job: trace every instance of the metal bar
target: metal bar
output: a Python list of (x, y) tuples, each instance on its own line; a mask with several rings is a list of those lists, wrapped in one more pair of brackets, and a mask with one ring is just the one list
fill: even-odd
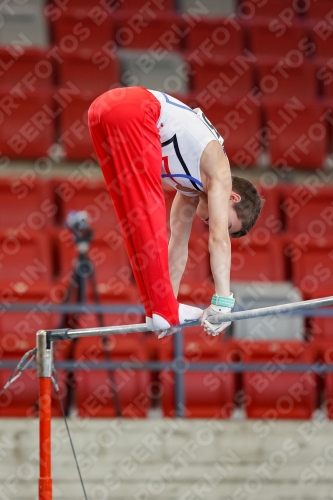
[[(323, 307), (333, 305), (333, 296), (321, 298), (305, 301), (262, 308), (216, 315), (214, 318), (214, 324), (218, 324), (227, 321), (239, 320), (274, 315), (287, 314), (293, 311), (305, 310), (310, 308)], [(98, 336), (114, 334), (120, 334), (144, 332), (150, 331), (145, 324), (132, 324), (134, 325), (114, 326), (99, 328), (68, 330), (64, 333), (57, 333), (57, 330), (50, 330), (48, 333), (51, 341), (55, 340), (75, 338), (91, 336)], [(196, 321), (189, 321), (180, 325), (181, 328), (187, 327), (200, 326), (200, 320)]]
[[(229, 313), (216, 316), (216, 324), (218, 324), (227, 321), (231, 321), (254, 318), (266, 316), (277, 315), (283, 314), (284, 315), (296, 311), (322, 307), (333, 305), (333, 296), (292, 303), (273, 306), (268, 307)], [(195, 322), (189, 322), (180, 325), (181, 327), (192, 326), (199, 326), (201, 322), (197, 321)]]
[[(269, 365), (260, 363), (227, 363), (223, 362), (219, 363), (187, 363), (186, 368), (174, 362), (132, 362), (128, 361), (108, 362), (86, 362), (61, 361), (53, 363), (57, 369), (64, 370), (102, 371), (112, 369), (126, 370), (127, 369), (141, 371), (139, 370), (161, 371), (165, 370), (176, 371), (181, 369), (185, 372), (197, 372), (204, 371), (241, 373), (248, 372), (269, 372), (271, 371), (275, 373), (278, 371), (290, 373), (299, 372), (312, 372), (320, 374), (329, 373), (333, 373), (333, 364), (322, 364), (317, 362), (313, 364), (301, 363), (293, 363), (282, 365), (281, 363)], [(0, 363), (0, 369), (11, 369), (17, 366), (17, 361), (8, 361)], [(36, 369), (36, 365), (31, 364), (26, 370)]]
[(95, 336), (100, 336), (114, 334), (124, 334), (131, 333), (146, 332), (150, 331), (146, 326), (146, 324), (137, 324), (121, 326), (115, 326), (96, 328), (85, 329), (67, 330), (57, 331), (59, 330), (49, 330), (48, 332), (50, 341), (70, 339), (77, 338)]
[(40, 439), (39, 446), (40, 470), (39, 479), (38, 500), (52, 500), (52, 487), (51, 464), (51, 382), (52, 360), (52, 344), (48, 345), (47, 335), (45, 331), (39, 331), (37, 334), (37, 364), (39, 380), (39, 435)]
[(184, 372), (186, 369), (183, 358), (184, 358), (183, 345), (183, 331), (181, 330), (174, 334), (174, 361), (175, 383), (175, 405), (176, 417), (182, 418), (184, 417), (185, 399), (184, 374)]

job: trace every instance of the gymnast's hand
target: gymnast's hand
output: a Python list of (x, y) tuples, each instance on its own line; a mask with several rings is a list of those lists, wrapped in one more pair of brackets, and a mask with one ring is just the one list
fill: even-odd
[[(202, 315), (200, 319), (201, 323), (205, 330), (209, 335), (216, 336), (232, 323), (229, 321), (221, 323), (218, 319), (218, 315), (225, 314), (231, 312), (231, 308), (218, 306), (212, 304), (204, 310)], [(233, 294), (230, 294), (230, 297), (233, 297)]]

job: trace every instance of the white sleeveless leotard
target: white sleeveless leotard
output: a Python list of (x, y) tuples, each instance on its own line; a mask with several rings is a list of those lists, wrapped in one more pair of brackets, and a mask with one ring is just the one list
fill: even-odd
[(204, 192), (200, 174), (200, 161), (203, 151), (209, 142), (213, 140), (217, 140), (225, 152), (223, 144), (223, 139), (201, 110), (193, 110), (180, 101), (162, 92), (149, 90), (158, 100), (161, 105), (161, 111), (157, 126), (159, 130), (162, 149), (162, 178), (173, 187), (188, 196), (196, 196), (195, 193), (186, 192), (181, 190), (182, 186), (193, 189), (199, 192)]

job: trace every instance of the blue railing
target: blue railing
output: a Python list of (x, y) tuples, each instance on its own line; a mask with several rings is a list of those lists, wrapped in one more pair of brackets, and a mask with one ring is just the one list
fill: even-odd
[[(184, 361), (183, 331), (173, 334), (174, 350), (174, 358), (171, 362), (151, 361), (142, 362), (130, 361), (115, 362), (111, 361), (102, 361), (98, 363), (79, 361), (61, 361), (55, 362), (55, 367), (60, 369), (71, 370), (89, 369), (98, 371), (103, 370), (126, 369), (156, 371), (169, 370), (174, 372), (175, 380), (175, 399), (176, 417), (184, 417), (185, 397), (184, 376), (186, 372), (197, 371), (232, 372), (237, 373), (265, 371), (271, 371), (267, 364), (236, 362), (238, 363), (199, 363)], [(19, 303), (15, 304), (0, 304), (0, 311), (13, 312), (28, 312), (32, 310), (36, 313), (49, 312), (57, 313), (106, 314), (119, 314), (129, 312), (144, 314), (144, 308), (134, 305), (119, 305), (115, 306), (109, 305), (81, 304), (56, 304)], [(279, 363), (279, 372), (310, 372), (321, 375), (333, 372), (333, 365), (317, 362), (313, 364), (295, 363), (283, 365)], [(308, 317), (333, 317), (333, 308), (304, 311), (297, 311), (293, 314)], [(0, 369), (13, 369), (17, 365), (17, 361), (0, 361)], [(29, 369), (35, 369), (36, 365), (32, 363)], [(235, 312), (243, 309), (235, 308)], [(274, 371), (274, 365), (270, 369)]]

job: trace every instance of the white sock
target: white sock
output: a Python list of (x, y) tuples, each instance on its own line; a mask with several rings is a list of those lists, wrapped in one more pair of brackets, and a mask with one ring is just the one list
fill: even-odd
[(179, 317), (180, 323), (184, 323), (188, 321), (193, 321), (197, 320), (201, 317), (203, 310), (200, 308), (192, 306), (187, 305), (180, 303), (179, 306)]
[(171, 327), (170, 323), (167, 321), (161, 316), (157, 314), (153, 314), (152, 316), (153, 326), (153, 330), (163, 330), (167, 329)]
[(153, 319), (149, 317), (146, 316), (146, 325), (149, 330), (154, 330), (154, 326)]
[[(199, 308), (179, 303), (179, 322), (184, 323), (187, 321), (193, 321), (197, 320), (201, 317), (203, 310)], [(167, 329), (171, 327), (170, 323), (161, 316), (157, 314), (153, 314), (152, 317), (153, 326), (152, 327), (153, 330), (163, 330)], [(145, 321), (148, 327), (147, 321), (147, 316)]]

